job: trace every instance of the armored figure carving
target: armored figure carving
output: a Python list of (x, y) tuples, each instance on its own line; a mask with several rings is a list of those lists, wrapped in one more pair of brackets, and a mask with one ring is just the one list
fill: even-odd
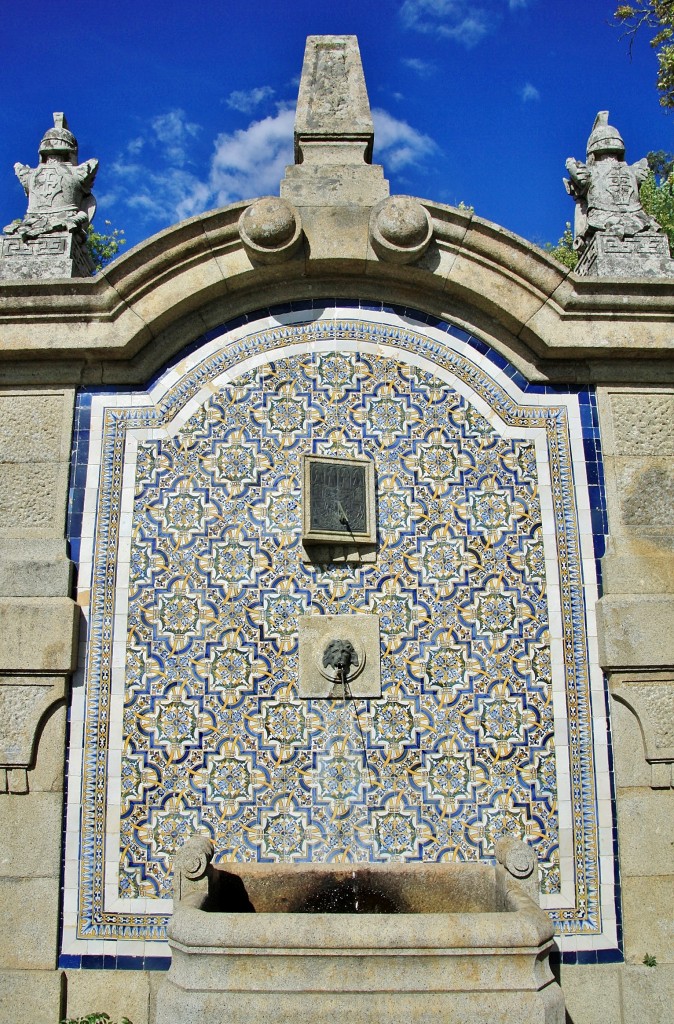
[(586, 164), (569, 157), (565, 163), (571, 179), (565, 179), (566, 190), (576, 201), (574, 248), (583, 251), (596, 233), (601, 232), (621, 240), (645, 232), (661, 232), (660, 226), (643, 210), (638, 190), (648, 174), (648, 165), (645, 158), (632, 165), (625, 163), (625, 146), (618, 130), (608, 124), (608, 111), (602, 111), (597, 114), (588, 142)]
[(24, 242), (55, 232), (68, 231), (84, 242), (96, 205), (91, 190), (98, 167), (98, 161), (94, 159), (78, 164), (78, 147), (76, 138), (68, 129), (65, 116), (61, 113), (54, 113), (54, 127), (46, 132), (39, 146), (40, 161), (36, 169), (16, 162), (14, 169), (28, 197), (28, 209), (23, 219), (4, 228), (5, 235), (18, 235)]

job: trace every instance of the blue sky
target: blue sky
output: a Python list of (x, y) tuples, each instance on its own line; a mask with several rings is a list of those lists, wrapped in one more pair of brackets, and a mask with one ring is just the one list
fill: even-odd
[(574, 208), (562, 185), (566, 156), (582, 157), (596, 111), (609, 108), (611, 122), (623, 133), (630, 162), (655, 149), (674, 150), (674, 116), (660, 108), (655, 86), (656, 60), (646, 35), (636, 40), (630, 60), (627, 42), (612, 24), (613, 0), (308, 0), (225, 2), (171, 0), (6, 0), (2, 7), (0, 225), (26, 212), (22, 190), (11, 169), (15, 160), (35, 166), (39, 141), (55, 110), (64, 110), (80, 144), (80, 158), (99, 157), (100, 167), (96, 187), (99, 229), (108, 220), (125, 231), (131, 246), (185, 217), (243, 198), (276, 193), (286, 164), (292, 161), (293, 112), (306, 34), (357, 34), (376, 126), (375, 159), (383, 164), (393, 192), (474, 206), (476, 213), (536, 242), (558, 239)]

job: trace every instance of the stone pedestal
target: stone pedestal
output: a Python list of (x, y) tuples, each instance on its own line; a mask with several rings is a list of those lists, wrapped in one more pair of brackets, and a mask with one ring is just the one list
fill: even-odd
[(309, 36), (307, 40), (295, 121), (295, 165), (288, 167), (280, 188), (281, 197), (299, 206), (356, 205), (372, 206), (389, 195), (389, 187), (381, 166), (372, 164), (374, 128), (356, 36)]
[(74, 278), (91, 276), (95, 269), (87, 248), (72, 232), (65, 231), (51, 233), (25, 241), (17, 235), (5, 235), (1, 237), (0, 268), (0, 280), (9, 281), (52, 278)]
[(576, 271), (579, 275), (593, 277), (652, 277), (674, 276), (674, 262), (670, 257), (668, 240), (664, 234), (650, 231), (622, 239), (603, 233), (596, 233), (580, 258)]

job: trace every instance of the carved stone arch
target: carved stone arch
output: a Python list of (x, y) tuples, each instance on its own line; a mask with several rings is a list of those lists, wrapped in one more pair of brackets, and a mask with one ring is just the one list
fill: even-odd
[[(564, 379), (577, 371), (563, 366), (582, 359), (590, 376), (594, 360), (606, 375), (605, 352), (610, 345), (614, 363), (624, 355), (659, 358), (666, 338), (646, 339), (637, 352), (628, 325), (666, 306), (667, 282), (649, 281), (648, 295), (635, 296), (626, 308), (624, 288), (610, 281), (590, 284), (565, 270), (537, 247), (478, 217), (452, 207), (420, 201), (433, 223), (433, 239), (417, 262), (401, 265), (381, 260), (369, 242), (369, 207), (357, 208), (337, 219), (325, 208), (300, 208), (303, 235), (298, 248), (282, 263), (261, 264), (247, 253), (239, 233), (239, 219), (253, 204), (247, 201), (200, 215), (147, 240), (92, 279), (78, 279), (45, 287), (39, 281), (7, 286), (0, 312), (3, 343), (0, 359), (12, 363), (11, 378), (18, 383), (32, 378), (31, 361), (39, 355), (47, 374), (52, 361), (55, 379), (73, 383), (101, 381), (139, 384), (186, 345), (223, 322), (269, 304), (306, 299), (318, 294), (397, 302), (460, 322), (479, 333), (532, 379)], [(27, 303), (31, 330), (25, 330)]]

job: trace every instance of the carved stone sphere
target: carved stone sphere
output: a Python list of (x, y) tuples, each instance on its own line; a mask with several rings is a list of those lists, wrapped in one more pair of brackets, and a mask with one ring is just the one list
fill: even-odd
[(268, 197), (256, 201), (244, 211), (239, 220), (239, 233), (244, 246), (250, 257), (265, 263), (280, 261), (289, 258), (298, 246), (302, 232), (299, 214), (291, 204), (282, 198)]
[(426, 212), (420, 204), (414, 200), (406, 197), (391, 197), (381, 210), (378, 217), (377, 226), (383, 238), (395, 245), (407, 248), (421, 244), (426, 238), (428, 231), (428, 221)]
[(280, 198), (271, 197), (259, 200), (246, 210), (242, 219), (242, 224), (250, 240), (257, 244), (266, 248), (278, 247), (291, 238), (295, 232), (296, 224), (294, 213), (289, 204)]
[(393, 196), (385, 199), (375, 206), (372, 212), (370, 222), (370, 240), (378, 256), (384, 260), (397, 263), (410, 263), (420, 258), (430, 243), (433, 232), (432, 221), (426, 209), (415, 199), (405, 196)]

